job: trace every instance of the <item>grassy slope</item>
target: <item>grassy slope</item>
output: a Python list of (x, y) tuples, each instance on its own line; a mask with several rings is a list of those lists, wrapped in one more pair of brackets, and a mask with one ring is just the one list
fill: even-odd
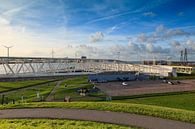
[(195, 111), (195, 92), (182, 92), (184, 93), (179, 93), (171, 94), (167, 95), (165, 94), (161, 96), (155, 96), (148, 97), (140, 96), (140, 99), (138, 95), (137, 98), (129, 99), (117, 100), (113, 100), (112, 102), (129, 103), (145, 104), (148, 105), (154, 105), (167, 107), (176, 108), (182, 109), (191, 110)]
[(95, 122), (84, 121), (66, 120), (60, 120), (42, 119), (17, 119), (7, 120), (3, 119), (5, 120), (0, 120), (0, 128), (3, 129), (39, 129), (138, 129), (132, 127), (132, 128), (124, 126), (116, 125), (112, 124), (108, 124)]
[(52, 81), (50, 80), (26, 80), (24, 81), (9, 82), (0, 82), (0, 92), (8, 91), (11, 90), (23, 87), (31, 86), (32, 85), (36, 85), (41, 83), (45, 83), (49, 81)]
[(18, 104), (12, 105), (12, 104), (0, 106), (0, 109), (15, 108), (27, 108), (44, 107), (55, 108), (53, 107), (60, 108), (65, 108), (84, 109), (103, 110), (107, 111), (122, 112), (132, 113), (144, 115), (159, 117), (169, 119), (178, 120), (188, 122), (195, 123), (195, 111), (191, 111), (187, 110), (170, 108), (164, 107), (155, 106), (139, 104), (134, 104), (120, 103), (102, 102), (78, 102), (64, 103), (60, 102), (56, 103), (43, 103), (39, 102), (41, 103), (36, 103)]

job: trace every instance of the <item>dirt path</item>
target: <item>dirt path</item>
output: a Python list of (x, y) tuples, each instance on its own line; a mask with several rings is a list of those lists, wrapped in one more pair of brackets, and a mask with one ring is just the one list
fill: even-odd
[(195, 124), (192, 124), (178, 121), (170, 120), (154, 117), (149, 116), (137, 115), (133, 114), (116, 112), (102, 111), (93, 110), (77, 109), (72, 109), (52, 108), (36, 108), (32, 109), (14, 109), (0, 110), (0, 117), (1, 119), (6, 118), (52, 118), (67, 119), (82, 120), (95, 121), (100, 122), (117, 124), (124, 125), (141, 127), (149, 129), (195, 129)]
[(61, 86), (59, 85), (63, 82), (62, 81), (58, 81), (56, 85), (52, 90), (46, 99), (46, 101), (53, 101), (53, 98), (57, 88)]

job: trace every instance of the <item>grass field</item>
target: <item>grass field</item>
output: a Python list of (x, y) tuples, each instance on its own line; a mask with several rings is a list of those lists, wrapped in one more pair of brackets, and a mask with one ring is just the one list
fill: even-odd
[[(85, 96), (82, 96), (76, 91), (80, 88), (84, 88), (91, 89), (93, 88), (93, 84), (89, 83), (87, 77), (88, 76), (81, 76), (83, 77), (78, 77), (70, 78), (65, 80), (61, 83), (59, 88), (57, 89), (56, 90), (55, 95), (55, 99), (58, 100), (63, 100), (65, 96), (70, 96), (72, 100), (77, 101), (94, 101), (103, 100), (104, 97), (105, 99), (105, 94), (104, 96), (103, 92), (90, 93)], [(65, 86), (66, 84), (66, 88)]]
[(139, 104), (121, 103), (101, 102), (73, 102), (69, 103), (59, 102), (39, 102), (35, 103), (31, 103), (15, 104), (2, 105), (1, 104), (0, 109), (23, 108), (39, 108), (37, 107), (46, 108), (65, 108), (82, 109), (101, 110), (119, 112), (124, 112), (138, 114), (152, 116), (159, 117), (167, 119), (171, 119), (176, 120), (193, 123), (195, 123), (195, 111), (186, 110), (182, 109), (171, 108), (156, 106)]
[[(56, 82), (51, 82), (48, 84), (44, 84), (37, 87), (32, 87), (24, 90), (22, 89), (12, 92), (11, 92), (7, 94), (5, 94), (5, 98), (8, 99), (9, 102), (12, 102), (13, 100), (17, 101), (22, 102), (22, 97), (23, 95), (23, 99), (25, 102), (40, 101), (43, 99), (44, 101), (45, 99), (49, 94), (53, 88), (55, 85), (56, 87)], [(39, 98), (37, 98), (37, 93), (39, 93)]]
[(182, 92), (180, 93), (173, 93), (165, 94), (165, 93), (161, 95), (157, 94), (151, 95), (140, 95), (134, 97), (136, 98), (133, 98), (133, 95), (131, 99), (124, 99), (129, 97), (119, 97), (117, 98), (121, 100), (114, 100), (111, 102), (128, 103), (144, 104), (149, 105), (155, 105), (159, 106), (175, 108), (182, 109), (190, 110), (195, 111), (195, 92)]
[(11, 119), (13, 120), (3, 119), (5, 120), (0, 120), (0, 128), (3, 129), (39, 129), (137, 129), (139, 128), (123, 126), (119, 125), (109, 124), (94, 122), (84, 121), (66, 120), (61, 120), (43, 119)]
[(21, 81), (9, 82), (0, 82), (0, 92), (3, 92), (12, 90), (24, 87), (33, 86), (31, 85), (36, 85), (49, 82), (49, 81), (53, 81), (51, 80), (23, 80), (25, 81)]

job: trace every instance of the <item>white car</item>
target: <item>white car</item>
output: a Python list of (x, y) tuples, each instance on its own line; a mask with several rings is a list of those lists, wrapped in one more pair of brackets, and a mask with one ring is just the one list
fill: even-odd
[(174, 83), (169, 81), (168, 80), (168, 84), (173, 85), (174, 85)]
[(122, 83), (123, 86), (127, 86), (128, 84), (125, 82)]

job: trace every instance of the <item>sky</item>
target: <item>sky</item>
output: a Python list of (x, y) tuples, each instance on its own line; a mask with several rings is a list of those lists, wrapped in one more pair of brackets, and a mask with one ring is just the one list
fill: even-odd
[(94, 58), (117, 59), (130, 61), (137, 60), (153, 59), (176, 60), (180, 60), (180, 51), (187, 48), (188, 52), (188, 60), (195, 60), (195, 0), (32, 0), (0, 0), (0, 56), (6, 56), (6, 48), (2, 45), (13, 46), (10, 50), (10, 56), (37, 57), (52, 57), (52, 49), (54, 52), (54, 57), (77, 57), (86, 56), (89, 58)]

